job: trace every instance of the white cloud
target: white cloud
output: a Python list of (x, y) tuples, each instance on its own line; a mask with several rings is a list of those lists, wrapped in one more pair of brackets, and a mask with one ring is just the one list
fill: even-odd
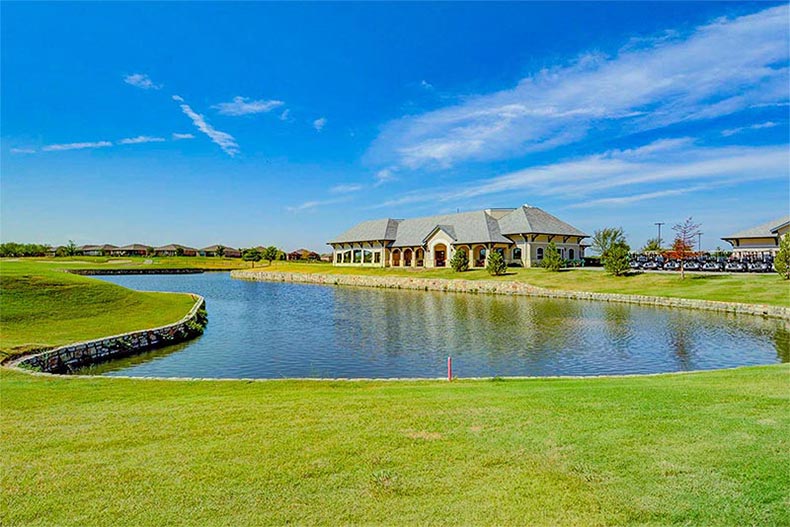
[(790, 33), (787, 28), (788, 4), (732, 19), (721, 18), (681, 36), (672, 33), (630, 44), (612, 56), (589, 54), (579, 57), (574, 63), (544, 70), (521, 80), (512, 89), (466, 98), (459, 104), (417, 115), (410, 115), (386, 124), (365, 156), (374, 163), (416, 168), (427, 166), (450, 167), (460, 162), (509, 158), (530, 151), (543, 150), (582, 140), (592, 134), (627, 134), (668, 126), (683, 121), (709, 119), (763, 105), (787, 104), (788, 98)]
[(375, 186), (379, 186), (388, 182), (396, 179), (395, 173), (395, 168), (386, 168), (378, 171), (375, 175)]
[(552, 196), (567, 200), (586, 201), (591, 197), (599, 203), (618, 203), (613, 195), (599, 195), (619, 188), (637, 191), (645, 199), (653, 199), (677, 193), (691, 184), (713, 184), (736, 181), (740, 183), (762, 179), (787, 179), (790, 175), (790, 153), (785, 145), (704, 147), (696, 145), (690, 137), (656, 141), (638, 148), (610, 151), (551, 164), (531, 167), (465, 185), (411, 192), (385, 202), (380, 206), (393, 206), (417, 203), (438, 202), (456, 202), (506, 192), (515, 196)]
[(313, 127), (314, 127), (316, 131), (321, 132), (327, 122), (327, 120), (324, 116), (313, 121)]
[(284, 101), (274, 100), (251, 100), (248, 98), (238, 96), (233, 98), (232, 102), (223, 102), (211, 107), (217, 109), (219, 114), (234, 116), (239, 116), (252, 114), (265, 113), (269, 112), (274, 109), (284, 105)]
[(16, 154), (32, 154), (36, 153), (36, 150), (31, 148), (12, 148), (11, 147), (10, 152)]
[(290, 115), (290, 109), (285, 109), (281, 114), (279, 118), (280, 118), (281, 121), (286, 121), (289, 119)]
[(289, 206), (285, 209), (292, 212), (298, 212), (312, 210), (322, 206), (340, 203), (348, 201), (348, 198), (335, 198), (337, 199), (318, 200), (314, 200), (306, 201), (298, 205), (294, 206)]
[(61, 151), (81, 149), (91, 149), (108, 147), (113, 146), (113, 143), (109, 141), (97, 141), (95, 142), (84, 142), (60, 144), (53, 144), (42, 147), (42, 151)]
[(768, 128), (772, 128), (778, 126), (778, 123), (770, 121), (766, 121), (768, 122), (759, 123), (748, 126), (729, 129), (725, 129), (720, 134), (726, 137), (729, 136), (734, 135), (743, 131), (751, 130), (755, 130)]
[(421, 80), (420, 85), (423, 89), (430, 91), (434, 90), (434, 86), (426, 81), (427, 80)]
[(206, 135), (226, 153), (232, 157), (239, 153), (239, 147), (233, 136), (225, 132), (219, 131), (209, 124), (202, 115), (195, 112), (180, 96), (174, 95), (172, 98), (177, 101), (181, 102), (180, 106), (185, 115), (189, 117), (200, 131)]
[(194, 139), (194, 135), (190, 133), (173, 133), (172, 135), (172, 139), (177, 141), (178, 140)]
[(131, 85), (145, 90), (152, 89), (159, 89), (163, 86), (155, 84), (148, 75), (139, 73), (134, 74), (126, 75), (124, 78), (124, 82)]
[(361, 190), (365, 187), (360, 184), (340, 184), (330, 188), (330, 193), (341, 194), (351, 193), (356, 192)]
[(119, 144), (138, 144), (156, 142), (163, 142), (167, 141), (162, 137), (140, 136), (130, 138), (125, 138), (118, 141)]

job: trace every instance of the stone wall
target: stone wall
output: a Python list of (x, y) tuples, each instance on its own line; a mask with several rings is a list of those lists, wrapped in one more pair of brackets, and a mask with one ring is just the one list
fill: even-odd
[(195, 304), (187, 315), (176, 323), (156, 328), (142, 330), (64, 346), (21, 358), (13, 362), (13, 366), (49, 373), (69, 373), (85, 366), (141, 353), (145, 351), (170, 345), (191, 339), (201, 334), (207, 322), (204, 297), (192, 294)]
[(237, 270), (230, 273), (233, 278), (249, 280), (353, 286), (398, 289), (514, 295), (630, 303), (643, 305), (699, 309), (729, 313), (755, 315), (790, 320), (790, 308), (774, 306), (728, 302), (607, 293), (598, 293), (547, 289), (520, 282), (507, 281), (423, 278), (300, 273), (278, 272), (262, 272)]

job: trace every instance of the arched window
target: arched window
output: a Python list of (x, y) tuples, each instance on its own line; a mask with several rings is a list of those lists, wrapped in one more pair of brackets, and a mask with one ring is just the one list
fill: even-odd
[(569, 258), (570, 260), (574, 260), (574, 249), (569, 249)]
[(522, 257), (522, 252), (521, 248), (518, 248), (518, 247), (513, 249), (512, 254), (512, 259), (514, 260), (518, 260), (520, 261)]
[(542, 260), (544, 255), (544, 251), (543, 248), (538, 248), (537, 251), (537, 258), (538, 260)]

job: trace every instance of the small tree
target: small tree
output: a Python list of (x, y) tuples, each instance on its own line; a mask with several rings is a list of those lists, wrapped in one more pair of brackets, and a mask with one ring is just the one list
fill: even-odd
[(602, 261), (605, 261), (607, 251), (616, 243), (626, 243), (624, 230), (620, 227), (610, 227), (595, 231), (591, 243), (591, 249), (598, 252), (600, 254)]
[(615, 276), (622, 276), (627, 274), (630, 269), (630, 248), (626, 243), (618, 242), (609, 248), (606, 259), (604, 263), (604, 267), (607, 272)]
[(264, 249), (261, 254), (262, 258), (268, 261), (270, 266), (272, 261), (277, 259), (279, 252), (280, 252), (278, 248), (274, 246), (269, 246)]
[(455, 251), (450, 261), (451, 266), (455, 272), (460, 272), (467, 271), (469, 266), (469, 260), (467, 252), (465, 248), (460, 248)]
[(548, 270), (554, 272), (558, 272), (563, 267), (564, 261), (559, 252), (554, 242), (550, 242), (547, 247), (542, 262), (542, 266)]
[(494, 249), (488, 256), (488, 260), (486, 266), (487, 271), (493, 276), (497, 276), (505, 274), (507, 267), (506, 263), (503, 256), (501, 252)]
[(780, 242), (779, 250), (774, 260), (774, 269), (783, 279), (788, 280), (790, 279), (790, 233), (787, 233), (781, 237)]
[(64, 247), (64, 251), (66, 256), (75, 256), (77, 253), (77, 247), (74, 241), (73, 240), (69, 240), (67, 245)]
[(676, 224), (673, 228), (676, 234), (675, 240), (673, 244), (673, 251), (680, 260), (681, 279), (685, 279), (685, 258), (693, 253), (693, 243), (700, 233), (700, 225), (693, 222), (691, 216), (682, 223)]
[(225, 247), (221, 245), (220, 244), (217, 248), (216, 253), (217, 256), (221, 258), (222, 257), (224, 257), (225, 251)]
[(663, 252), (659, 242), (659, 238), (653, 238), (648, 240), (644, 247), (641, 248), (640, 252), (645, 253), (653, 252), (658, 253)]
[(255, 248), (251, 248), (243, 251), (242, 260), (251, 262), (251, 266), (253, 267), (255, 266), (255, 262), (260, 261), (262, 257), (260, 252)]
[(179, 257), (184, 256), (184, 250), (182, 247), (178, 246), (175, 251), (175, 255)]

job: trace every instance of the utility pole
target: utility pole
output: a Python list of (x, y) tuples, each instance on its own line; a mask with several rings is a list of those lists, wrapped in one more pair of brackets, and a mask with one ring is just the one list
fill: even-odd
[(665, 224), (664, 222), (656, 222), (653, 224), (658, 226), (658, 241), (659, 249), (661, 246), (661, 226)]
[(698, 235), (698, 252), (702, 252), (701, 247), (701, 237), (703, 233), (701, 232), (699, 232)]

